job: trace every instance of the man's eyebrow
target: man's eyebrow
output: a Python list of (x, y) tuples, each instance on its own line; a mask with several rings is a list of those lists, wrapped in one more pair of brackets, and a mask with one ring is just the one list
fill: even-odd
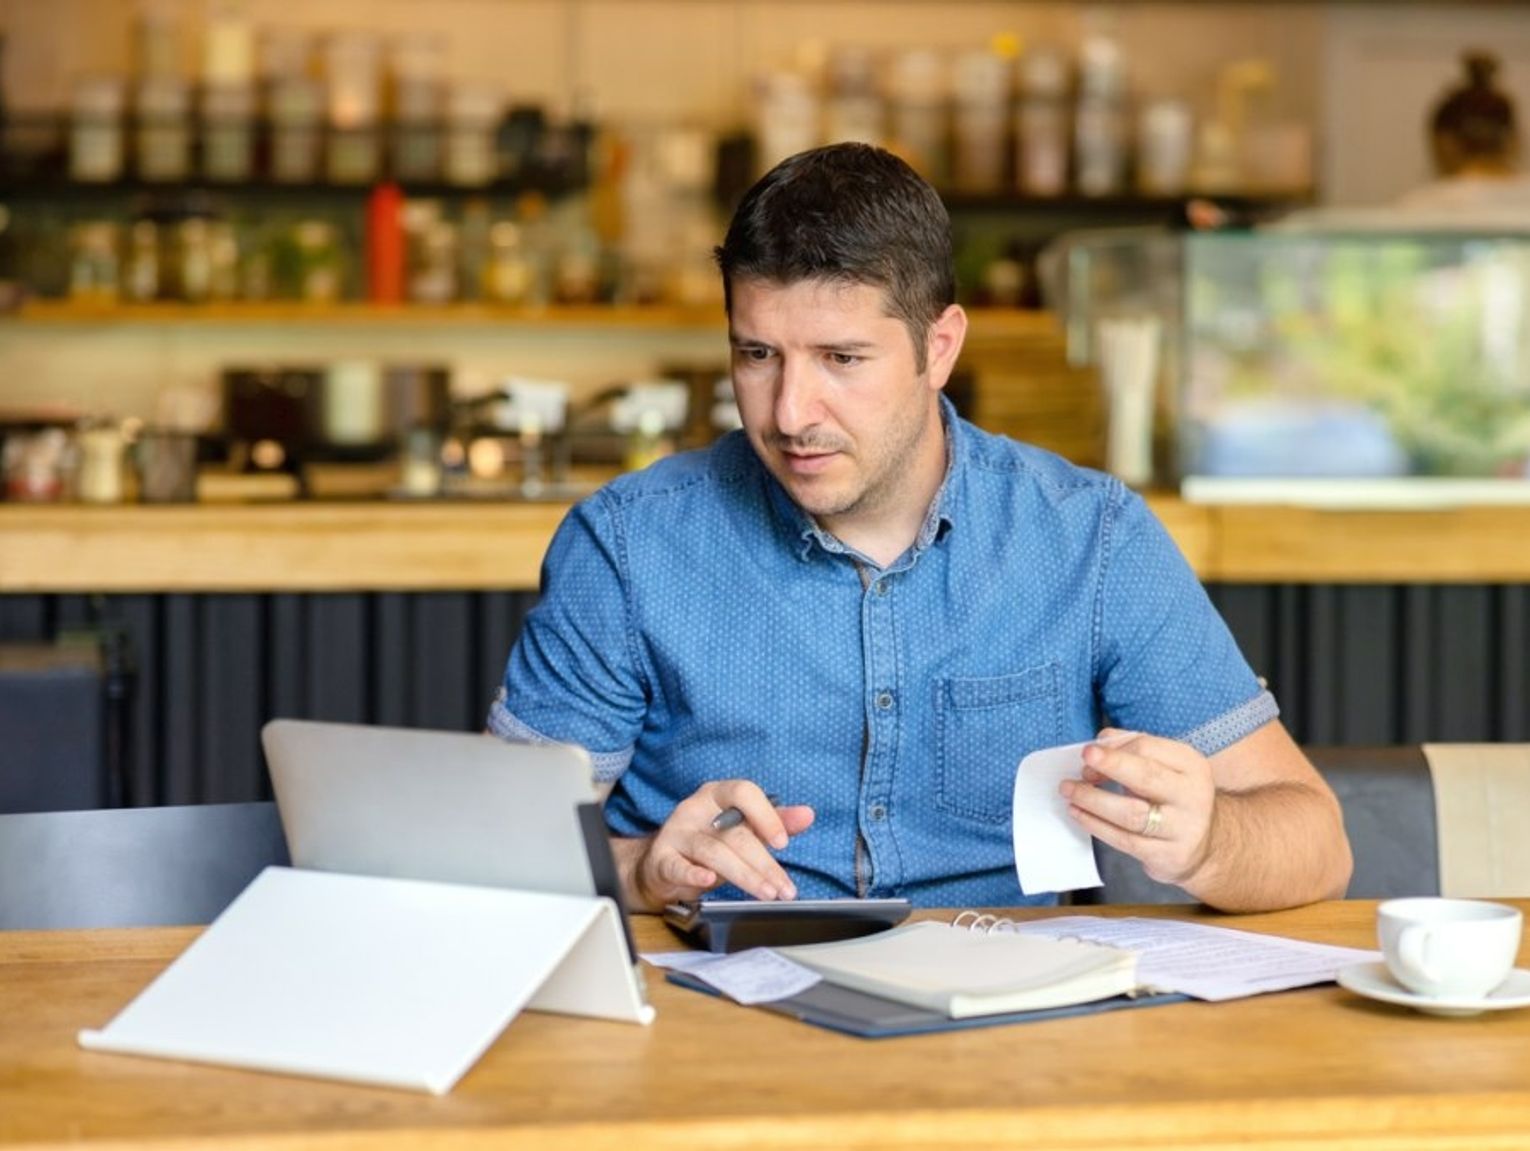
[(728, 337), (730, 345), (735, 347), (744, 346), (769, 346), (766, 342), (755, 337), (736, 332), (730, 329)]

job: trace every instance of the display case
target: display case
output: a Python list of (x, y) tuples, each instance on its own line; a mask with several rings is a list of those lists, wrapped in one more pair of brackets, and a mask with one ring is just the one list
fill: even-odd
[(1177, 409), (1178, 467), (1190, 490), (1257, 490), (1260, 482), (1301, 480), (1330, 493), (1366, 480), (1373, 492), (1417, 490), (1417, 480), (1474, 481), (1473, 492), (1528, 499), (1530, 472), (1530, 229), (1522, 234), (1456, 232), (1423, 234), (1401, 230), (1329, 231), (1290, 227), (1265, 231), (1187, 235), (1182, 241), (1182, 350)]

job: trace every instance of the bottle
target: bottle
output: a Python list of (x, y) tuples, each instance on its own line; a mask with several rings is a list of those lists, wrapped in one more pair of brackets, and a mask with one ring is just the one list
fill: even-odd
[(384, 183), (374, 188), (368, 200), (366, 231), (367, 259), (367, 296), (376, 303), (397, 303), (402, 301), (405, 266), (405, 246), (403, 224), (404, 197), (398, 184)]

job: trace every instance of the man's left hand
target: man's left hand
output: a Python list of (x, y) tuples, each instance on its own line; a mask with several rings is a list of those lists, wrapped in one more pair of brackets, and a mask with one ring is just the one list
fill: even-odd
[[(1081, 780), (1064, 780), (1059, 789), (1070, 804), (1069, 812), (1092, 836), (1141, 861), (1148, 876), (1159, 881), (1183, 886), (1204, 863), (1210, 850), (1217, 794), (1210, 761), (1188, 744), (1164, 738), (1106, 728), (1083, 751), (1084, 769)], [(1122, 786), (1124, 794), (1098, 786), (1108, 780)]]

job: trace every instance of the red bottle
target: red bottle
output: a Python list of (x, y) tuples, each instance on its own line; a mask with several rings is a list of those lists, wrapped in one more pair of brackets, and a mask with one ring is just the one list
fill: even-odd
[(368, 202), (366, 234), (368, 298), (375, 303), (398, 303), (402, 301), (405, 263), (403, 221), (403, 195), (398, 185), (384, 182), (373, 189)]

